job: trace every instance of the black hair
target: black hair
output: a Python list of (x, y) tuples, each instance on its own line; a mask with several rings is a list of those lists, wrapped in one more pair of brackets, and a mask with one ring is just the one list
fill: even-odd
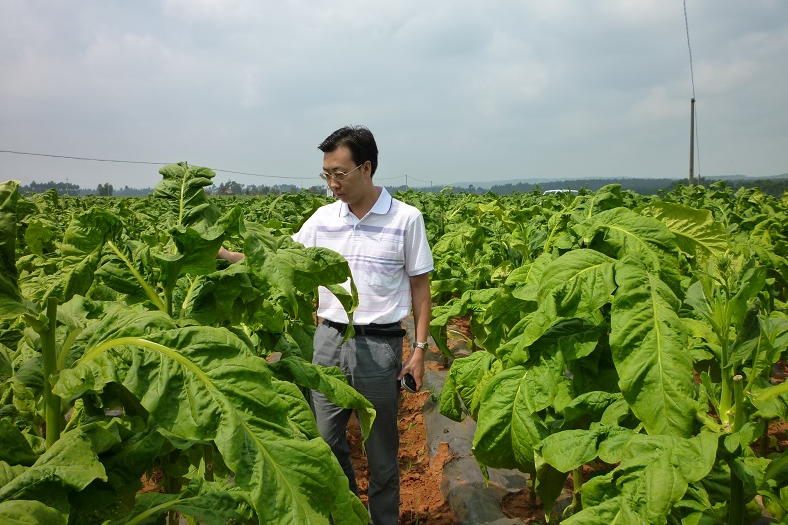
[(335, 131), (326, 138), (317, 148), (325, 153), (332, 152), (342, 146), (347, 147), (350, 151), (355, 164), (361, 164), (367, 161), (371, 162), (371, 174), (374, 175), (377, 168), (378, 160), (378, 149), (373, 135), (368, 128), (361, 126), (345, 126)]

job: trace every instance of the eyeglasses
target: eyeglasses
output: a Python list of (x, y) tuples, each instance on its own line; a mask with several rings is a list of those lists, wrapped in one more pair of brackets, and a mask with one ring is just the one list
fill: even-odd
[(320, 173), (320, 177), (327, 183), (333, 181), (339, 182), (343, 182), (346, 177), (351, 173), (364, 165), (364, 162), (351, 170), (347, 172), (343, 172), (339, 171), (332, 174), (328, 172), (324, 171)]

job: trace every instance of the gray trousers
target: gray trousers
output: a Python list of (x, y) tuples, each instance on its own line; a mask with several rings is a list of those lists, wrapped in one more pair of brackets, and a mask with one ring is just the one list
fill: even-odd
[[(315, 333), (313, 363), (325, 366), (338, 366), (346, 376), (349, 384), (374, 405), (376, 417), (365, 445), (370, 473), (368, 496), (370, 517), (375, 525), (396, 525), (399, 517), (399, 472), (398, 455), (399, 437), (397, 420), (398, 416), (399, 390), (396, 378), (402, 366), (402, 337), (363, 336), (358, 335), (341, 346), (342, 334), (335, 329), (321, 323)], [(321, 436), (330, 446), (349, 480), (351, 489), (358, 495), (358, 488), (350, 455), (350, 449), (346, 436), (346, 429), (352, 410), (338, 407), (332, 403), (319, 391), (312, 391), (312, 402), (316, 420)]]

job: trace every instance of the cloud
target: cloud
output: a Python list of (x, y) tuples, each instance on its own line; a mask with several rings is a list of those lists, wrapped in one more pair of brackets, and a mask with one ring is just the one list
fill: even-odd
[[(333, 129), (348, 123), (366, 123), (380, 140), (382, 180), (412, 178), (445, 182), (477, 180), (490, 170), (499, 179), (546, 175), (561, 176), (620, 174), (649, 177), (686, 171), (691, 83), (683, 4), (661, 0), (624, 0), (528, 2), (449, 0), (372, 3), (359, 0), (260, 2), (249, 0), (149, 0), (134, 2), (7, 0), (0, 5), (0, 63), (5, 79), (0, 85), (0, 140), (7, 149), (135, 160), (187, 160), (219, 168), (310, 181), (320, 158), (315, 145)], [(788, 25), (782, 3), (774, 0), (688, 3), (702, 161), (709, 173), (779, 173), (788, 171), (784, 149), (788, 134), (783, 116), (788, 106), (781, 89), (788, 81)], [(46, 161), (0, 154), (0, 178), (41, 179), (56, 172), (91, 186), (109, 176), (150, 186), (158, 181), (156, 169)], [(246, 177), (244, 183), (273, 183), (280, 179)]]

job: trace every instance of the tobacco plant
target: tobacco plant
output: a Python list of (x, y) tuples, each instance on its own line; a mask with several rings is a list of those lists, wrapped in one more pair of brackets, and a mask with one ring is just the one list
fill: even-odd
[[(754, 500), (756, 493), (779, 520), (785, 517), (786, 453), (752, 447), (766, 431), (768, 421), (786, 421), (786, 383), (770, 383), (771, 365), (785, 356), (788, 338), (784, 289), (777, 275), (785, 263), (785, 234), (772, 229), (770, 238), (778, 243), (768, 259), (757, 255), (765, 250), (762, 223), (753, 224), (749, 234), (714, 217), (729, 205), (711, 200), (705, 208), (693, 208), (669, 199), (648, 199), (623, 193), (615, 186), (580, 194), (557, 210), (552, 204), (545, 212), (542, 253), (511, 272), (503, 285), (462, 293), (436, 308), (432, 329), (433, 336), (455, 316), (469, 315), (477, 352), (453, 362), (441, 398), (441, 413), (458, 421), (469, 415), (478, 422), (472, 450), (481, 467), (516, 468), (530, 474), (536, 492), (549, 512), (570, 474), (576, 494), (565, 523), (742, 523), (761, 513)], [(584, 482), (583, 466), (592, 466), (595, 475)], [(772, 212), (784, 213), (784, 205), (769, 201)]]
[[(320, 438), (308, 404), (308, 389), (320, 389), (339, 405), (356, 409), (367, 429), (375, 416), (370, 404), (347, 385), (340, 371), (310, 365), (313, 297), (318, 284), (331, 288), (351, 313), (356, 303), (355, 292), (338, 286), (350, 276), (346, 262), (331, 251), (305, 248), (260, 226), (244, 223), (239, 206), (223, 212), (203, 193), (214, 172), (181, 164), (165, 167), (154, 199), (141, 200), (157, 209), (150, 217), (138, 216), (131, 206), (80, 208), (85, 201), (50, 198), (44, 203), (19, 197), (14, 181), (0, 185), (0, 295), (2, 395), (0, 418), (0, 521), (23, 523), (158, 523), (186, 515), (201, 523), (329, 523), (366, 523), (366, 509), (348, 489), (347, 479), (327, 445)], [(248, 259), (232, 266), (215, 261), (218, 248), (228, 238), (243, 244)], [(58, 243), (58, 222), (40, 217), (60, 206), (66, 226)], [(140, 492), (143, 478), (163, 477), (153, 492)], [(264, 358), (277, 351), (282, 359), (270, 363)]]

